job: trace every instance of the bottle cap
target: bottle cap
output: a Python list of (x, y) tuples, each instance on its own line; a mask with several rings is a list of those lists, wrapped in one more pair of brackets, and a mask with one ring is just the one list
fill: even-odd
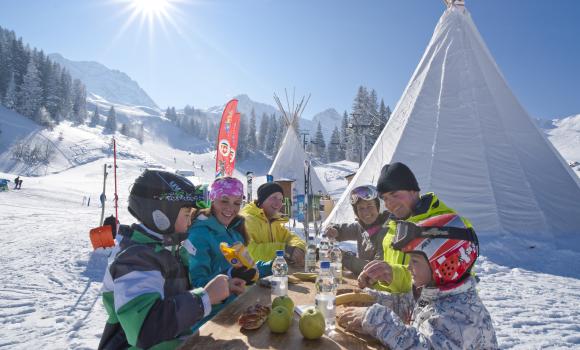
[(323, 269), (329, 269), (330, 267), (330, 262), (328, 261), (324, 261), (320, 262), (320, 268)]
[(284, 255), (284, 250), (277, 250), (276, 252), (276, 256), (279, 257), (283, 257)]

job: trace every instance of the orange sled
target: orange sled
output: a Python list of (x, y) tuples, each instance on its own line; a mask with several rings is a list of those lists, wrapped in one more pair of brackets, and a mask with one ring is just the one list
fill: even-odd
[(95, 250), (99, 248), (104, 248), (113, 247), (115, 244), (112, 233), (112, 229), (110, 225), (104, 225), (90, 230), (90, 238), (92, 245)]

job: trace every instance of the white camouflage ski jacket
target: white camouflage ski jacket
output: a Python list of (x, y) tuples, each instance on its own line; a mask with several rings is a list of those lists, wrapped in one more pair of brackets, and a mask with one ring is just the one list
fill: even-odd
[(477, 294), (475, 280), (471, 277), (463, 284), (453, 289), (444, 291), (434, 288), (424, 288), (419, 299), (415, 304), (411, 292), (400, 296), (368, 290), (372, 294), (377, 296), (377, 302), (366, 311), (362, 324), (364, 332), (370, 334), (392, 349), (498, 349), (497, 339), (490, 315)]

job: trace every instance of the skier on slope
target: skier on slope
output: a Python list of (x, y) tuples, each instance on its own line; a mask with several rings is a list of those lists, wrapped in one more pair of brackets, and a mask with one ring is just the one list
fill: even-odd
[(243, 281), (219, 275), (208, 281), (204, 288), (192, 289), (188, 272), (188, 254), (185, 246), (181, 244), (187, 237), (187, 230), (196, 207), (196, 188), (185, 178), (168, 172), (147, 170), (136, 179), (129, 196), (129, 212), (141, 223), (120, 227), (126, 246), (118, 255), (106, 271), (103, 283), (103, 302), (109, 316), (98, 349), (155, 348), (172, 349), (180, 345), (183, 336), (191, 334), (191, 328), (194, 324), (212, 311), (212, 305), (219, 304), (229, 296), (230, 292), (243, 293)]

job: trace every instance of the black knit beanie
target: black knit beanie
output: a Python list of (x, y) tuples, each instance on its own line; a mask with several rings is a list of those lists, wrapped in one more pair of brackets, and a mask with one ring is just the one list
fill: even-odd
[(377, 185), (377, 189), (380, 194), (401, 190), (416, 191), (420, 191), (418, 183), (412, 171), (403, 163), (395, 162), (395, 163), (383, 165)]
[(279, 192), (283, 194), (283, 190), (281, 186), (277, 183), (273, 182), (268, 182), (263, 184), (258, 188), (257, 193), (257, 201), (256, 203), (259, 208), (263, 203), (270, 195), (274, 193)]

